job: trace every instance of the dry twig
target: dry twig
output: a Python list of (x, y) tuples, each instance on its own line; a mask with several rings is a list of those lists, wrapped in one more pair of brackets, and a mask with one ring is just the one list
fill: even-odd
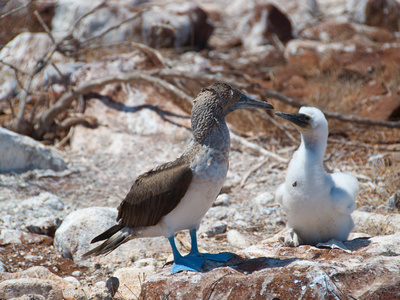
[(130, 44), (134, 47), (135, 47), (143, 51), (149, 58), (155, 67), (159, 68), (161, 67), (165, 67), (164, 59), (160, 53), (160, 52), (155, 49), (144, 44), (143, 43), (131, 42)]
[(99, 34), (89, 38), (81, 42), (81, 45), (84, 47), (96, 40), (100, 39), (106, 35), (108, 33), (120, 27), (124, 24), (134, 20), (135, 19), (139, 17), (145, 12), (149, 10), (149, 8), (145, 8), (136, 13), (136, 14), (125, 20), (116, 25), (110, 27), (105, 30)]
[(86, 94), (97, 88), (104, 86), (108, 84), (121, 82), (142, 81), (149, 82), (153, 84), (158, 85), (165, 89), (165, 90), (174, 94), (174, 96), (178, 98), (178, 102), (183, 105), (185, 109), (190, 111), (192, 104), (192, 98), (174, 86), (166, 81), (148, 74), (144, 71), (137, 71), (129, 73), (121, 73), (89, 81), (75, 88), (71, 91), (66, 93), (48, 110), (43, 114), (38, 124), (36, 129), (39, 136), (43, 136), (44, 132), (49, 132), (52, 124), (57, 115), (69, 107), (74, 99), (75, 99), (80, 95)]
[(241, 137), (231, 132), (230, 134), (232, 141), (236, 142), (245, 147), (253, 150), (266, 156), (268, 156), (280, 162), (284, 163), (288, 163), (287, 159), (280, 156), (279, 155), (267, 150), (264, 148), (256, 144), (252, 143)]
[[(395, 122), (378, 120), (373, 120), (352, 115), (347, 116), (337, 112), (332, 112), (324, 110), (321, 110), (327, 118), (331, 118), (339, 120), (346, 122), (358, 123), (359, 124), (374, 125), (381, 126), (393, 128), (400, 128), (400, 121)], [(265, 89), (259, 88), (264, 96), (273, 98), (293, 106), (299, 108), (303, 106), (307, 106), (307, 104), (301, 102), (293, 99), (282, 94)]]
[(243, 186), (245, 185), (247, 180), (253, 172), (257, 171), (260, 168), (266, 163), (268, 162), (269, 158), (270, 157), (266, 157), (263, 161), (259, 163), (249, 170), (244, 176), (240, 184), (241, 187), (245, 187)]
[(34, 12), (34, 13), (39, 22), (44, 29), (45, 31), (48, 35), (53, 43), (54, 44), (56, 44), (56, 42), (50, 30), (46, 24), (45, 23), (43, 19), (40, 15), (36, 9)]
[(20, 10), (21, 10), (29, 6), (33, 1), (34, 0), (31, 0), (21, 6), (14, 9), (6, 13), (1, 15), (0, 18), (1, 21), (2, 19), (7, 17), (8, 16), (17, 12)]
[(75, 130), (76, 129), (72, 127), (72, 129), (71, 127), (68, 133), (61, 141), (57, 143), (54, 147), (58, 149), (62, 148), (71, 138), (73, 135)]

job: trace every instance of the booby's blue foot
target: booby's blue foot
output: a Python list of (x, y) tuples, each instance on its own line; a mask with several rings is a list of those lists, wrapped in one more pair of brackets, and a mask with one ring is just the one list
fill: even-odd
[(209, 260), (220, 262), (224, 262), (228, 261), (233, 258), (234, 254), (232, 253), (227, 252), (215, 254), (205, 253), (201, 253), (198, 251), (197, 240), (196, 230), (192, 229), (191, 231), (190, 229), (190, 234), (192, 243), (191, 248), (191, 252), (185, 257), (202, 257)]
[(186, 256), (185, 257), (181, 257), (174, 261), (174, 263), (172, 267), (171, 268), (171, 274), (174, 274), (183, 271), (201, 271), (201, 269), (204, 263), (205, 259), (201, 257), (191, 256), (190, 257)]
[(175, 245), (174, 236), (173, 236), (169, 238), (168, 237), (169, 243), (170, 242), (174, 257), (174, 263), (172, 267), (171, 268), (171, 273), (174, 274), (183, 271), (187, 270), (190, 271), (201, 271), (201, 269), (204, 263), (205, 259), (205, 258), (198, 256), (189, 256), (189, 255), (182, 257)]

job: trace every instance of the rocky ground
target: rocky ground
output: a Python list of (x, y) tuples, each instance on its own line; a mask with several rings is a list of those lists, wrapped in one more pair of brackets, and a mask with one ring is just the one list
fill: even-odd
[[(274, 6), (247, 1), (220, 1), (198, 1), (201, 12), (196, 5), (158, 6), (156, 1), (150, 6), (135, 8), (141, 1), (110, 1), (76, 24), (74, 36), (81, 44), (74, 48), (71, 40), (62, 38), (75, 20), (93, 8), (74, 1), (37, 2), (0, 20), (19, 29), (0, 33), (1, 112), (0, 121), (3, 127), (34, 137), (40, 142), (3, 130), (0, 138), (0, 299), (35, 296), (35, 299), (256, 299), (316, 298), (321, 299), (400, 299), (399, 253), (400, 203), (400, 77), (399, 2), (381, 1), (381, 7), (374, 7), (373, 1), (328, 1), (293, 1)], [(169, 274), (172, 253), (166, 238), (137, 239), (122, 246), (108, 256), (81, 260), (80, 255), (88, 250), (91, 239), (114, 223), (117, 207), (138, 175), (181, 154), (190, 141), (190, 101), (200, 89), (216, 80), (233, 83), (252, 96), (272, 103), (278, 111), (297, 111), (302, 102), (327, 111), (330, 130), (325, 165), (327, 170), (349, 172), (358, 178), (360, 187), (354, 219), (356, 226), (346, 245), (350, 251), (306, 246), (295, 248), (284, 247), (279, 241), (287, 224), (283, 209), (274, 203), (274, 191), (284, 180), (287, 163), (299, 144), (299, 134), (289, 125), (269, 114), (257, 111), (234, 112), (228, 119), (233, 138), (228, 177), (214, 205), (205, 216), (199, 230), (199, 248), (210, 252), (231, 251), (237, 255), (226, 265), (206, 263), (203, 273)], [(92, 45), (90, 38), (133, 15), (139, 10), (144, 16), (139, 23), (126, 24)], [(71, 101), (46, 127), (46, 115), (71, 94)], [(191, 248), (187, 231), (176, 235), (180, 251), (185, 252)], [(6, 1), (0, 8), (3, 15), (26, 2)], [(63, 41), (49, 59), (51, 37)], [(36, 8), (52, 34), (46, 34), (34, 12)], [(24, 98), (26, 102), (22, 122), (16, 122)], [(48, 58), (45, 67), (38, 70), (38, 60)], [(113, 77), (103, 85), (94, 82), (108, 76)], [(279, 92), (282, 97), (268, 97), (267, 91)], [(26, 96), (17, 81), (30, 93)], [(126, 44), (127, 39), (140, 45)]]

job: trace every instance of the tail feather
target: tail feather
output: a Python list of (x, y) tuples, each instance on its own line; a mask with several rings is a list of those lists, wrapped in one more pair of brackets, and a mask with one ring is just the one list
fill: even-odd
[(109, 238), (119, 231), (123, 228), (123, 225), (121, 224), (116, 224), (101, 234), (95, 237), (91, 242), (92, 243), (93, 243), (104, 240)]
[[(108, 254), (124, 243), (128, 241), (132, 238), (132, 230), (125, 227), (118, 231), (114, 232), (115, 230), (114, 226), (94, 239), (93, 238), (92, 244), (95, 240), (97, 241), (107, 239), (103, 243), (91, 250), (83, 254), (81, 258), (85, 258), (91, 256), (106, 255)], [(106, 236), (106, 232), (108, 234), (113, 233), (110, 237), (110, 235)], [(101, 239), (97, 238), (101, 237)]]

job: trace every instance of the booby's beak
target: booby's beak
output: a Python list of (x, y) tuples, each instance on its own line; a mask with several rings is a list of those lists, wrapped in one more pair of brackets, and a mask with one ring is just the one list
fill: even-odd
[(295, 125), (301, 128), (306, 128), (310, 126), (311, 125), (310, 120), (311, 122), (311, 117), (308, 115), (301, 113), (291, 113), (277, 112), (274, 114), (282, 118), (291, 122)]
[(239, 109), (248, 108), (273, 109), (275, 108), (270, 104), (266, 102), (254, 99), (242, 93), (239, 100), (230, 107), (232, 112)]

